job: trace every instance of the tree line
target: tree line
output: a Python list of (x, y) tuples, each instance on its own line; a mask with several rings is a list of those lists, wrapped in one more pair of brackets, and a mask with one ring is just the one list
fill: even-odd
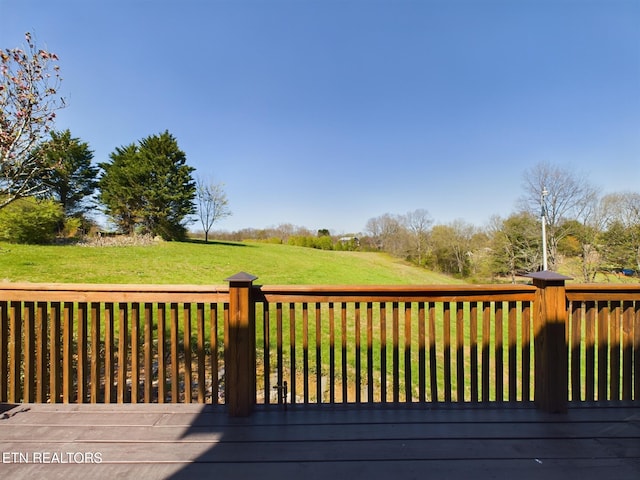
[[(514, 281), (518, 275), (543, 269), (543, 258), (545, 250), (548, 258), (548, 270), (558, 270), (562, 263), (572, 262), (582, 281), (593, 282), (600, 272), (636, 274), (640, 271), (640, 192), (617, 192), (601, 195), (585, 175), (570, 169), (547, 163), (540, 163), (523, 173), (523, 197), (519, 199), (517, 209), (505, 218), (494, 216), (486, 226), (478, 227), (461, 220), (435, 225), (426, 210), (421, 209), (402, 215), (385, 214), (371, 219), (366, 224), (366, 239), (373, 248), (385, 251), (431, 269), (466, 278), (487, 278), (506, 277)], [(542, 223), (546, 226), (544, 238), (542, 232)]]
[[(480, 281), (508, 279), (513, 282), (521, 275), (543, 269), (543, 255), (545, 242), (549, 269), (557, 270), (569, 263), (581, 281), (594, 282), (598, 273), (637, 275), (640, 270), (640, 192), (617, 192), (601, 195), (585, 175), (574, 170), (542, 162), (523, 173), (523, 196), (518, 201), (514, 212), (506, 217), (495, 216), (484, 226), (480, 227), (459, 219), (448, 223), (435, 224), (427, 209), (422, 208), (403, 214), (386, 213), (368, 220), (363, 233), (346, 236), (331, 236), (327, 228), (313, 232), (306, 228), (287, 224), (265, 229), (245, 229), (230, 233), (218, 232), (217, 237), (233, 240), (250, 239), (323, 249), (383, 251), (428, 269), (467, 279)], [(546, 229), (544, 242), (542, 235), (543, 216)]]

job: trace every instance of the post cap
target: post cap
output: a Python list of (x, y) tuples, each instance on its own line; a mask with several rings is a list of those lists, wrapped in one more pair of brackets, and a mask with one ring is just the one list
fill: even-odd
[(238, 273), (225, 279), (225, 281), (229, 282), (250, 283), (257, 279), (258, 277), (247, 273), (245, 272), (240, 272)]
[(533, 272), (524, 276), (531, 278), (535, 280), (552, 281), (558, 281), (571, 280), (574, 278), (567, 276), (552, 271), (546, 270), (545, 271)]

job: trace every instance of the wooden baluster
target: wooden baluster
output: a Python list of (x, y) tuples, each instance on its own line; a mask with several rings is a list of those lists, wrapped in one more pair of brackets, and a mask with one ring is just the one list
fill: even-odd
[(192, 372), (191, 337), (191, 303), (183, 303), (183, 338), (184, 372), (184, 403), (192, 403)]
[(264, 373), (263, 371), (264, 379), (264, 400), (265, 404), (269, 404), (271, 395), (271, 381), (270, 377), (271, 373), (270, 339), (270, 323), (269, 304), (265, 301), (263, 304), (263, 339), (264, 359), (263, 363)]
[(495, 361), (494, 368), (495, 398), (497, 402), (504, 402), (504, 380), (503, 376), (504, 368), (504, 334), (503, 301), (496, 301), (494, 305), (495, 338), (494, 343), (494, 357)]
[(105, 304), (105, 403), (111, 403), (115, 400), (114, 389), (114, 365), (115, 361), (114, 350), (114, 323), (115, 319), (114, 310), (114, 303), (110, 302)]
[(157, 332), (158, 338), (157, 345), (157, 358), (158, 380), (158, 402), (163, 404), (166, 400), (167, 378), (166, 365), (166, 313), (166, 304), (163, 303), (158, 304), (157, 319)]
[(316, 403), (323, 403), (323, 376), (322, 353), (322, 341), (321, 308), (321, 303), (315, 303), (315, 318), (316, 362), (317, 381), (316, 384)]
[(456, 312), (456, 334), (457, 344), (456, 348), (457, 386), (457, 401), (462, 403), (465, 399), (465, 370), (464, 366), (465, 362), (464, 355), (464, 302), (456, 302), (455, 306)]
[(522, 318), (521, 322), (522, 350), (522, 356), (521, 360), (522, 366), (522, 400), (527, 402), (532, 400), (531, 393), (531, 356), (532, 352), (531, 343), (531, 309), (530, 302), (522, 302)]
[(405, 401), (410, 404), (413, 400), (412, 377), (411, 345), (412, 337), (412, 305), (410, 301), (404, 303), (404, 365)]
[(24, 327), (23, 331), (24, 339), (24, 350), (23, 354), (24, 362), (23, 376), (24, 374), (23, 385), (24, 385), (23, 396), (25, 402), (33, 402), (35, 398), (36, 382), (35, 376), (36, 358), (36, 354), (35, 347), (36, 343), (35, 314), (35, 302), (24, 302), (24, 308), (25, 312), (24, 317)]
[(308, 338), (309, 334), (308, 329), (308, 305), (305, 301), (302, 305), (303, 324), (302, 329), (302, 333), (303, 365), (303, 403), (308, 404), (309, 402), (309, 360), (308, 355), (309, 345)]
[(479, 400), (478, 381), (479, 381), (478, 356), (478, 302), (471, 302), (470, 307), (470, 371), (471, 393), (471, 402), (476, 404)]
[(8, 305), (8, 301), (1, 301), (0, 304), (0, 402), (8, 402), (8, 387), (9, 365), (9, 346), (10, 338)]
[(355, 328), (355, 402), (359, 404), (361, 401), (361, 391), (362, 387), (361, 382), (361, 313), (360, 302), (355, 302), (355, 316), (354, 320)]
[(129, 364), (128, 360), (129, 340), (129, 323), (128, 304), (124, 302), (119, 302), (119, 322), (118, 343), (118, 347), (117, 398), (117, 403), (124, 403), (127, 399), (127, 383)]
[(101, 312), (101, 304), (98, 302), (91, 302), (91, 352), (90, 375), (90, 399), (91, 403), (97, 403), (102, 399), (101, 392), (101, 330), (100, 326)]
[[(633, 331), (634, 309), (634, 301), (627, 301), (623, 302), (622, 335), (622, 400), (633, 400), (633, 385), (632, 381), (633, 377)], [(640, 376), (640, 372), (636, 370), (636, 377)]]
[(434, 302), (429, 302), (428, 306), (429, 312), (429, 371), (430, 379), (431, 401), (435, 402), (439, 401), (438, 388), (437, 362), (436, 339), (436, 308)]
[(341, 321), (341, 355), (342, 391), (342, 403), (348, 403), (348, 392), (347, 347), (347, 314), (346, 303), (342, 302), (340, 307)]
[(610, 375), (609, 390), (609, 400), (620, 400), (620, 385), (621, 363), (621, 306), (619, 301), (611, 301), (611, 308), (609, 342)]
[(78, 306), (77, 344), (77, 403), (85, 403), (87, 399), (87, 393), (88, 351), (87, 335), (88, 317), (88, 304), (82, 301)]
[[(218, 336), (218, 304), (212, 303), (209, 310), (210, 312), (209, 319), (210, 317), (210, 342), (211, 356), (210, 360), (211, 370), (212, 394), (212, 404), (219, 404), (219, 376), (218, 357), (219, 353)], [(225, 307), (224, 312), (228, 311)]]
[(290, 370), (289, 374), (290, 380), (290, 404), (296, 404), (297, 386), (296, 355), (296, 320), (295, 303), (291, 302), (289, 305), (289, 338), (290, 360)]
[(51, 309), (51, 317), (49, 339), (50, 344), (49, 352), (50, 396), (50, 403), (58, 403), (61, 399), (61, 380), (62, 376), (61, 359), (61, 306), (60, 302), (52, 302), (50, 307)]
[(74, 318), (74, 304), (71, 302), (64, 302), (63, 344), (63, 402), (68, 403), (72, 401), (73, 393), (73, 355), (74, 351), (73, 346)]
[(178, 349), (179, 337), (178, 324), (179, 326), (179, 319), (178, 304), (174, 302), (170, 306), (170, 350), (171, 362), (170, 366), (171, 386), (171, 403), (178, 403), (180, 395), (180, 365)]
[(585, 378), (585, 400), (593, 402), (595, 400), (596, 370), (596, 342), (595, 338), (596, 326), (597, 310), (595, 301), (585, 301), (585, 367), (586, 371)]
[[(284, 384), (284, 363), (283, 340), (283, 308), (281, 303), (276, 303), (276, 345), (277, 353), (276, 351), (277, 361), (277, 388), (282, 388)], [(278, 403), (282, 405), (284, 398), (279, 393), (278, 398)]]
[(144, 304), (144, 376), (145, 380), (144, 389), (144, 403), (151, 403), (153, 396), (153, 304), (148, 302)]
[(22, 302), (18, 301), (10, 301), (9, 326), (10, 334), (8, 347), (9, 353), (9, 378), (8, 401), (11, 403), (18, 403), (23, 401), (23, 394), (21, 378), (22, 356)]
[(583, 303), (579, 301), (574, 301), (571, 305), (571, 340), (570, 344), (571, 366), (571, 400), (576, 401), (581, 401), (582, 397), (581, 365), (582, 363), (581, 345), (582, 337), (582, 311)]
[(328, 306), (329, 310), (329, 401), (331, 404), (335, 403), (335, 391), (336, 387), (335, 380), (336, 373), (335, 356), (335, 316), (334, 303), (330, 302)]
[(491, 370), (490, 365), (490, 356), (491, 350), (490, 346), (491, 340), (491, 302), (486, 301), (482, 303), (482, 323), (482, 370), (481, 374), (482, 378), (482, 401), (487, 402), (491, 400), (490, 375)]
[(48, 337), (47, 333), (48, 319), (46, 302), (38, 302), (36, 314), (36, 377), (37, 381), (36, 392), (36, 397), (35, 401), (38, 403), (46, 403), (48, 390), (47, 387), (48, 383), (47, 368), (47, 341)]
[(512, 301), (508, 303), (508, 330), (507, 334), (508, 340), (508, 397), (509, 401), (513, 402), (517, 401), (517, 352), (518, 346), (517, 315), (517, 303)]
[(399, 354), (399, 306), (398, 302), (393, 302), (392, 307), (392, 356), (393, 362), (392, 364), (393, 374), (392, 394), (393, 402), (398, 403), (400, 400), (399, 392), (400, 388), (400, 376), (399, 369), (400, 365)]
[(205, 319), (204, 304), (199, 302), (196, 306), (197, 349), (197, 381), (198, 403), (205, 403), (205, 386), (206, 381), (205, 364)]
[(131, 388), (130, 403), (137, 403), (140, 397), (139, 395), (140, 377), (140, 354), (139, 349), (140, 341), (139, 337), (140, 321), (140, 305), (137, 301), (131, 304), (131, 337), (130, 341), (131, 351)]
[(367, 342), (367, 402), (374, 402), (374, 388), (375, 384), (374, 371), (373, 348), (373, 302), (367, 302)]
[(451, 319), (450, 302), (444, 302), (443, 305), (444, 312), (443, 313), (443, 338), (444, 360), (444, 392), (445, 402), (452, 402), (452, 370), (451, 361), (452, 363), (451, 354)]
[(387, 367), (387, 325), (386, 302), (381, 302), (379, 306), (380, 316), (380, 353), (381, 363), (380, 367), (381, 373), (381, 384), (380, 388), (381, 402), (386, 403), (387, 401), (387, 380), (388, 376)]
[(608, 347), (609, 341), (608, 337), (609, 331), (609, 301), (597, 301), (598, 311), (597, 348), (598, 377), (597, 380), (597, 389), (598, 401), (606, 401), (608, 390), (608, 376), (609, 368)]
[(418, 365), (419, 385), (418, 402), (426, 402), (426, 346), (425, 323), (426, 319), (425, 314), (425, 302), (418, 302)]

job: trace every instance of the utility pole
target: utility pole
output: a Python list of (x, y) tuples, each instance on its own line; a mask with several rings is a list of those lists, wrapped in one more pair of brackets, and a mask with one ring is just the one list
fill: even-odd
[(541, 194), (541, 213), (542, 235), (542, 243), (543, 265), (543, 271), (547, 271), (548, 267), (547, 260), (547, 250), (546, 227), (546, 201), (545, 199), (548, 194), (546, 187), (543, 187)]

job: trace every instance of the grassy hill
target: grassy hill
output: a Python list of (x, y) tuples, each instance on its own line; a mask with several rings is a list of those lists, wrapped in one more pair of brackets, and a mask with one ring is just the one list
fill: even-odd
[(189, 284), (225, 284), (224, 279), (241, 271), (257, 275), (259, 284), (450, 284), (463, 282), (415, 267), (385, 254), (366, 252), (339, 252), (253, 242), (237, 243), (193, 243), (159, 242), (149, 246), (97, 247), (71, 245), (49, 246), (19, 245), (0, 243), (0, 280), (15, 282), (114, 283)]

